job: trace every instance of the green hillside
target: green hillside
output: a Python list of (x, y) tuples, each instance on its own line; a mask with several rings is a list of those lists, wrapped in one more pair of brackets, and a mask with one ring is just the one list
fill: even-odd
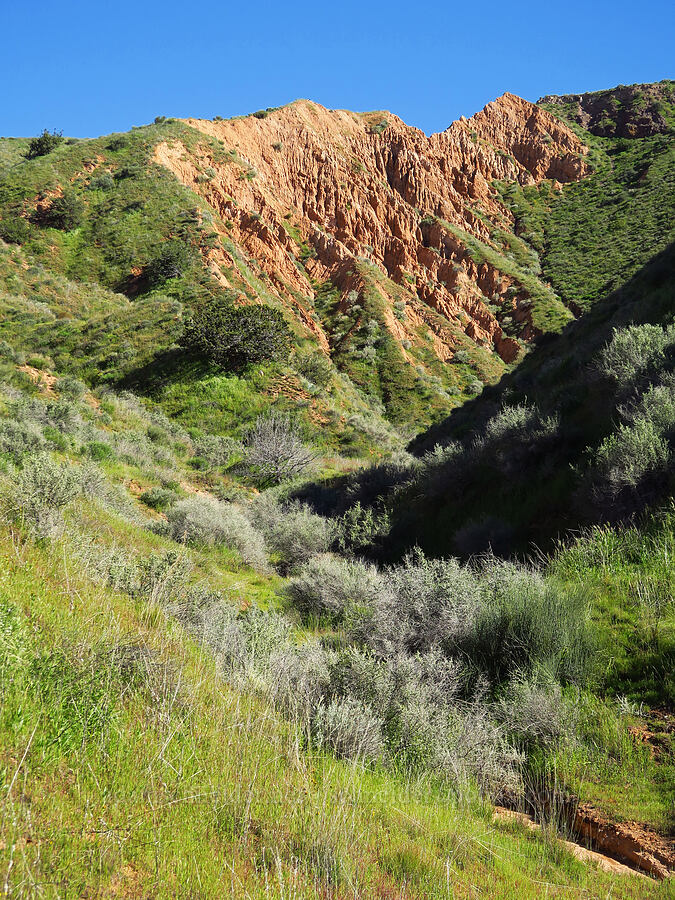
[[(415, 898), (670, 897), (675, 784), (675, 270), (672, 83), (539, 101), (576, 129), (590, 149), (594, 171), (578, 184), (491, 185), (513, 216), (483, 240), (419, 210), (426, 251), (446, 238), (458, 241), (472, 267), (492, 266), (533, 302), (530, 320), (499, 307), (501, 327), (521, 348), (510, 365), (436, 309), (421, 316), (412, 282), (396, 284), (364, 256), (348, 264), (358, 290), (349, 302), (327, 277), (312, 282), (312, 298), (283, 292), (255, 258), (255, 242), (238, 244), (205, 200), (152, 160), (159, 141), (175, 141), (253, 176), (245, 161), (207, 135), (171, 118), (102, 139), (0, 139), (0, 877), (9, 897)], [(581, 843), (578, 809), (636, 843), (632, 857), (599, 841), (593, 845), (641, 871), (612, 873), (562, 841)], [(538, 827), (495, 813), (495, 806), (529, 814)], [(309, 247), (283, 259), (304, 273)], [(403, 321), (415, 341), (396, 337)], [(542, 332), (528, 350), (522, 335)]]
[[(600, 803), (609, 789), (609, 811), (669, 828), (669, 770), (630, 742), (627, 728), (641, 719), (630, 703), (622, 710), (579, 690), (583, 673), (595, 671), (595, 640), (574, 582), (577, 557), (568, 557), (546, 583), (533, 571), (494, 564), (480, 572), (417, 559), (388, 574), (327, 553), (337, 526), (298, 506), (220, 502), (208, 491), (209, 473), (195, 473), (189, 462), (200, 451), (218, 473), (226, 448), (196, 443), (156, 408), (106, 389), (93, 395), (71, 376), (34, 382), (15, 360), (5, 358), (0, 411), (2, 526), (0, 530), (0, 675), (3, 699), (0, 727), (4, 780), (2, 866), (11, 891), (20, 896), (39, 884), (45, 896), (60, 896), (64, 890), (97, 894), (239, 896), (381, 896), (393, 891), (420, 898), (483, 890), (493, 896), (537, 897), (544, 881), (555, 895), (665, 896), (655, 882), (604, 875), (575, 859), (549, 834), (534, 836), (517, 824), (494, 825), (488, 798), (527, 790), (528, 780), (555, 767), (562, 782)], [(475, 607), (475, 626), (456, 636), (474, 662), (460, 666), (451, 644), (435, 647), (439, 589), (453, 580)], [(486, 599), (496, 576), (503, 584), (503, 602), (516, 618), (523, 588), (536, 605), (525, 627), (532, 640), (525, 656), (502, 637)], [(390, 644), (407, 613), (391, 609), (392, 577), (405, 597), (417, 582), (421, 617), (407, 622), (412, 643)], [(530, 705), (550, 698), (535, 732), (529, 732)], [(554, 632), (544, 617), (552, 602), (561, 605)], [(595, 785), (588, 773), (610, 770), (614, 780)]]

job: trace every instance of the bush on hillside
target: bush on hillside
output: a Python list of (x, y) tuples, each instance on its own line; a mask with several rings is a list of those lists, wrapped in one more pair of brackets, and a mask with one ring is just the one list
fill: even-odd
[(314, 556), (327, 551), (333, 539), (334, 528), (331, 521), (313, 512), (308, 505), (298, 502), (280, 504), (267, 494), (262, 494), (252, 506), (251, 515), (253, 523), (263, 535), (267, 548), (277, 559), (277, 566), (285, 573), (295, 570)]
[(317, 745), (331, 750), (339, 757), (374, 762), (384, 754), (384, 743), (382, 735), (382, 723), (368, 706), (353, 698), (335, 698), (325, 705), (322, 701), (317, 705), (312, 725), (313, 738)]
[(87, 388), (85, 384), (80, 380), (72, 376), (65, 376), (60, 378), (56, 381), (55, 388), (60, 397), (63, 397), (69, 400), (74, 401), (80, 400), (86, 392)]
[(359, 551), (372, 546), (376, 540), (388, 534), (390, 526), (389, 516), (386, 510), (375, 510), (371, 507), (364, 507), (358, 500), (350, 507), (336, 521), (336, 546), (343, 552)]
[(230, 464), (234, 458), (241, 455), (242, 450), (241, 443), (232, 438), (208, 434), (195, 440), (194, 445), (196, 457), (205, 461), (210, 468), (221, 468)]
[(37, 424), (30, 422), (19, 422), (10, 419), (0, 421), (0, 455), (5, 456), (16, 464), (20, 464), (25, 453), (34, 454), (45, 447), (45, 440), (41, 429)]
[(226, 370), (238, 371), (248, 365), (283, 358), (290, 351), (290, 331), (280, 310), (264, 305), (235, 306), (233, 302), (234, 296), (229, 294), (220, 299), (208, 301), (198, 308), (186, 323), (181, 343), (188, 351)]
[(75, 229), (81, 224), (84, 214), (84, 204), (73, 192), (65, 192), (62, 196), (54, 198), (49, 206), (36, 212), (34, 216), (35, 220), (40, 226), (53, 228), (64, 231), (69, 231)]
[(326, 387), (332, 378), (333, 371), (333, 367), (329, 358), (319, 351), (314, 351), (303, 354), (297, 358), (297, 367), (299, 372), (309, 381), (319, 387)]
[(457, 642), (455, 651), (478, 667), (496, 684), (517, 675), (544, 668), (554, 678), (562, 682), (582, 683), (587, 675), (592, 650), (587, 599), (580, 590), (562, 587), (528, 567), (487, 557), (476, 574), (481, 600), (472, 625)]
[(92, 177), (89, 182), (87, 189), (92, 191), (96, 190), (107, 191), (112, 189), (115, 185), (114, 177), (109, 172), (103, 172)]
[(76, 472), (73, 467), (56, 463), (48, 453), (39, 452), (29, 458), (9, 489), (7, 500), (8, 511), (13, 519), (22, 523), (37, 538), (49, 538), (58, 532), (62, 524), (62, 512), (79, 492), (79, 484)]
[(192, 496), (179, 501), (168, 510), (166, 523), (157, 523), (156, 529), (162, 531), (166, 530), (175, 541), (209, 547), (224, 546), (237, 550), (244, 562), (254, 568), (264, 571), (267, 567), (267, 558), (262, 537), (253, 527), (241, 509), (210, 497)]
[(163, 511), (167, 509), (178, 500), (178, 496), (175, 491), (159, 487), (153, 487), (143, 492), (139, 498), (144, 504), (154, 510)]
[(144, 267), (144, 275), (150, 287), (158, 287), (168, 280), (180, 277), (190, 270), (194, 261), (194, 256), (191, 250), (182, 240), (172, 240), (163, 245), (161, 252), (149, 263)]
[(26, 159), (32, 159), (49, 154), (64, 141), (62, 132), (49, 132), (46, 128), (40, 135), (31, 139), (28, 150), (26, 154)]
[(669, 444), (655, 424), (645, 417), (640, 417), (631, 425), (619, 425), (616, 431), (605, 439), (598, 448), (595, 455), (595, 466), (599, 477), (596, 487), (600, 492), (615, 495), (625, 488), (636, 488), (647, 475), (667, 470), (672, 454)]
[(350, 606), (371, 608), (389, 595), (384, 578), (374, 566), (330, 554), (322, 554), (310, 559), (296, 576), (286, 584), (286, 594), (304, 617), (326, 617), (335, 622), (341, 621)]
[(18, 215), (0, 221), (0, 238), (8, 243), (17, 244), (22, 244), (26, 242), (30, 235), (30, 227), (27, 220)]
[(506, 406), (488, 421), (483, 434), (475, 443), (475, 448), (483, 453), (490, 462), (494, 461), (500, 470), (506, 474), (518, 471), (534, 463), (550, 450), (557, 438), (559, 420), (557, 416), (549, 417), (542, 416), (536, 407), (521, 404), (516, 406)]
[(281, 647), (271, 656), (268, 664), (269, 678), (269, 694), (276, 707), (290, 717), (306, 725), (310, 722), (314, 712), (321, 699), (328, 694), (330, 685), (329, 655), (317, 642), (309, 641), (296, 648)]
[(615, 380), (621, 385), (627, 385), (638, 375), (657, 364), (664, 356), (666, 347), (675, 342), (675, 326), (665, 330), (656, 324), (630, 325), (623, 329), (614, 329), (613, 337), (601, 351), (598, 361), (598, 367), (602, 373)]
[(495, 705), (495, 714), (498, 719), (521, 748), (530, 751), (538, 747), (551, 748), (566, 740), (571, 740), (575, 733), (576, 719), (574, 706), (564, 698), (559, 684), (542, 674), (529, 679), (521, 677), (514, 679)]
[(289, 416), (273, 410), (265, 414), (261, 414), (244, 438), (244, 466), (258, 483), (264, 486), (278, 484), (307, 473), (312, 467), (315, 460), (315, 452), (303, 442), (299, 427)]

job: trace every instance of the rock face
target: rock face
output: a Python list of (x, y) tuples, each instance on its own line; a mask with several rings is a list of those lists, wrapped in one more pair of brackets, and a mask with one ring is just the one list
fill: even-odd
[(627, 138), (644, 137), (667, 132), (670, 128), (664, 114), (664, 102), (672, 104), (675, 99), (675, 81), (663, 81), (655, 84), (641, 84), (625, 86), (593, 93), (543, 97), (538, 102), (574, 121), (593, 134), (604, 137), (618, 137)]
[[(271, 112), (224, 121), (188, 119), (187, 124), (212, 139), (189, 149), (178, 143), (157, 145), (155, 159), (203, 197), (215, 212), (214, 222), (224, 241), (209, 254), (210, 268), (225, 286), (230, 286), (238, 252), (255, 261), (270, 290), (282, 300), (328, 351), (332, 339), (311, 307), (317, 284), (330, 280), (340, 291), (346, 308), (363, 288), (363, 263), (381, 275), (377, 289), (390, 309), (383, 314), (383, 324), (402, 347), (419, 339), (415, 330), (422, 322), (433, 332), (433, 349), (439, 359), (448, 359), (457, 345), (456, 334), (461, 333), (509, 362), (517, 357), (522, 343), (504, 333), (495, 309), (505, 311), (520, 325), (519, 339), (526, 342), (537, 333), (529, 322), (530, 297), (526, 287), (500, 268), (490, 254), (478, 254), (472, 240), (490, 248), (493, 229), (511, 230), (512, 219), (491, 183), (496, 180), (534, 184), (546, 178), (562, 183), (579, 179), (587, 173), (586, 148), (568, 127), (545, 110), (507, 93), (468, 120), (463, 118), (441, 133), (428, 136), (389, 113), (357, 113), (327, 109), (303, 99)], [(389, 283), (400, 286), (407, 316), (393, 316), (394, 297)]]

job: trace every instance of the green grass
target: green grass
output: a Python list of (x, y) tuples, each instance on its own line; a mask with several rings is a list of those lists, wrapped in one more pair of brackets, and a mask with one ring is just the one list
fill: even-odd
[(511, 826), (492, 826), (488, 809), (469, 797), (461, 806), (429, 781), (404, 781), (385, 771), (365, 770), (298, 748), (296, 732), (259, 702), (233, 691), (220, 681), (212, 663), (160, 609), (90, 584), (57, 546), (49, 553), (1, 530), (0, 535), (0, 612), (3, 622), (0, 656), (4, 700), (0, 720), (0, 758), (3, 776), (3, 840), (0, 851), (3, 878), (18, 895), (37, 890), (49, 898), (73, 893), (212, 896), (385, 896), (404, 891), (407, 897), (473, 896), (476, 889), (495, 897), (538, 897), (544, 883), (550, 896), (666, 896), (658, 885), (631, 878), (615, 880), (577, 862), (555, 844)]
[(632, 140), (602, 139), (585, 136), (586, 140), (596, 146), (598, 161), (596, 171), (578, 183), (567, 185), (559, 192), (552, 191), (548, 182), (536, 187), (522, 187), (514, 183), (499, 185), (502, 197), (515, 214), (517, 231), (531, 246), (539, 251), (543, 276), (564, 303), (584, 312), (596, 301), (624, 284), (654, 255), (665, 248), (675, 237), (673, 222), (673, 193), (675, 189), (675, 148), (671, 134)]
[(28, 138), (0, 138), (0, 178), (3, 177), (24, 160), (30, 142)]
[(635, 526), (618, 529), (598, 525), (555, 556), (550, 569), (569, 584), (583, 584), (592, 601), (599, 634), (602, 658), (606, 667), (601, 679), (603, 690), (614, 695), (622, 695), (637, 703), (644, 702), (651, 706), (671, 707), (675, 702), (675, 606), (672, 599), (675, 592), (675, 569), (672, 562), (675, 549), (675, 516), (672, 506), (664, 512)]

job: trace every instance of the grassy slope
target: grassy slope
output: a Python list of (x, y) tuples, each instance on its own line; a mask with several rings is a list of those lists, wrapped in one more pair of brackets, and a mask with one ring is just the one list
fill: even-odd
[[(92, 539), (97, 547), (118, 548), (140, 560), (177, 549), (172, 541), (145, 528), (158, 516), (136, 499), (141, 492), (170, 482), (178, 495), (228, 486), (222, 472), (192, 470), (190, 437), (155, 411), (130, 398), (85, 393), (64, 419), (58, 402), (8, 361), (0, 370), (4, 384), (0, 420), (37, 421), (51, 451), (81, 468), (94, 450), (105, 487), (67, 509), (65, 536), (37, 546), (15, 525), (0, 525), (0, 673), (4, 701), (0, 718), (0, 746), (5, 792), (2, 852), (11, 887), (20, 893), (36, 880), (92, 892), (137, 891), (144, 895), (169, 896), (173, 890), (218, 897), (225, 890), (244, 896), (280, 895), (282, 889), (309, 898), (321, 890), (328, 896), (448, 896), (448, 878), (457, 896), (478, 888), (496, 896), (536, 896), (540, 882), (601, 896), (610, 883), (574, 862), (553, 842), (491, 824), (489, 809), (466, 792), (460, 802), (429, 775), (410, 780), (385, 769), (365, 770), (306, 749), (299, 733), (260, 701), (227, 687), (207, 653), (198, 649), (165, 608), (140, 595), (132, 597), (102, 586), (94, 558), (80, 556)], [(622, 755), (568, 755), (555, 762), (566, 783), (574, 784), (605, 760), (620, 760), (615, 779), (630, 779), (631, 793), (614, 790), (613, 814), (631, 816), (638, 796), (649, 822), (667, 824), (667, 792), (657, 784), (650, 761), (619, 739)], [(181, 548), (192, 565), (191, 582), (222, 591), (233, 605), (278, 608), (280, 578), (247, 569), (232, 549)], [(642, 896), (643, 886), (622, 881), (618, 888), (627, 896)], [(17, 441), (2, 455), (2, 467), (21, 449)], [(48, 413), (61, 427), (44, 425), (42, 403)], [(555, 577), (575, 578), (570, 564)], [(610, 729), (617, 720), (600, 704)], [(19, 391), (23, 398), (20, 415), (13, 407)]]
[[(50, 554), (3, 530), (0, 536), (0, 614), (3, 620), (1, 652), (4, 703), (1, 717), (3, 789), (1, 850), (3, 880), (16, 895), (62, 896), (63, 890), (94, 895), (190, 896), (392, 896), (423, 897), (474, 896), (476, 890), (497, 897), (539, 897), (543, 883), (549, 896), (666, 896), (657, 885), (628, 877), (614, 880), (578, 863), (553, 842), (523, 832), (519, 826), (492, 826), (489, 810), (473, 802), (462, 808), (427, 782), (406, 783), (384, 771), (363, 771), (325, 756), (298, 751), (297, 735), (267, 708), (224, 686), (211, 663), (158, 608), (90, 584), (57, 546)], [(115, 667), (114, 648), (133, 646), (139, 666)]]
[[(599, 754), (590, 766), (584, 753), (565, 754), (558, 760), (560, 776), (582, 801), (590, 801), (614, 818), (649, 822), (668, 834), (675, 832), (675, 820), (672, 799), (675, 794), (675, 736), (664, 728), (662, 710), (672, 710), (675, 699), (675, 574), (672, 562), (675, 545), (675, 507), (671, 504), (669, 510), (636, 526), (616, 530), (603, 526), (595, 527), (555, 555), (549, 566), (550, 576), (562, 580), (568, 588), (583, 587), (592, 606), (599, 652), (596, 691), (609, 697), (623, 697), (630, 701), (635, 712), (640, 712), (643, 705), (657, 709), (645, 727), (653, 732), (656, 752), (615, 731), (599, 705), (583, 728), (596, 735), (596, 746), (606, 746), (609, 752)], [(639, 730), (646, 724), (637, 717), (633, 727)]]
[(631, 140), (598, 138), (583, 132), (584, 139), (593, 149), (596, 171), (576, 184), (567, 185), (558, 195), (545, 183), (538, 188), (501, 184), (500, 188), (503, 198), (515, 214), (517, 232), (539, 251), (543, 275), (563, 302), (578, 312), (586, 312), (598, 299), (619, 288), (655, 255), (675, 239), (673, 208), (675, 201), (675, 144), (672, 133)]
[[(316, 435), (327, 452), (369, 455), (377, 450), (368, 425), (382, 436), (389, 430), (372, 402), (337, 372), (325, 391), (301, 378), (294, 363), (259, 367), (243, 376), (227, 375), (186, 362), (172, 348), (181, 331), (181, 320), (196, 297), (219, 290), (202, 263), (201, 254), (216, 242), (212, 212), (203, 201), (160, 166), (151, 163), (152, 149), (158, 140), (180, 140), (187, 149), (211, 140), (178, 122), (167, 122), (97, 139), (65, 142), (46, 157), (23, 161), (13, 139), (0, 139), (0, 158), (14, 161), (0, 179), (0, 221), (31, 210), (41, 194), (63, 188), (85, 204), (82, 225), (68, 232), (32, 224), (22, 248), (0, 245), (0, 286), (3, 308), (1, 337), (19, 349), (47, 356), (60, 372), (72, 372), (92, 382), (122, 383), (149, 392), (192, 427), (204, 427), (212, 433), (238, 433), (273, 399), (296, 411), (307, 428), (319, 421), (324, 426)], [(154, 259), (166, 240), (179, 240), (189, 248), (191, 261), (181, 276), (153, 289), (135, 274)], [(238, 263), (227, 276), (248, 297), (279, 305), (256, 274), (256, 263), (230, 247)], [(315, 341), (292, 320), (297, 353), (317, 352)], [(209, 151), (233, 166), (238, 163), (213, 141)], [(105, 174), (112, 174), (112, 181), (92, 189)], [(383, 442), (399, 440), (392, 431)]]
[[(574, 861), (553, 839), (530, 835), (519, 826), (493, 826), (490, 808), (467, 791), (459, 802), (429, 776), (408, 780), (385, 769), (366, 769), (305, 748), (301, 735), (260, 700), (227, 686), (213, 662), (158, 602), (113, 591), (92, 579), (76, 550), (86, 538), (142, 558), (176, 546), (143, 527), (156, 516), (127, 494), (157, 484), (162, 471), (181, 481), (179, 491), (210, 486), (208, 478), (190, 473), (185, 434), (133, 401), (85, 394), (76, 406), (77, 414), (108, 440), (137, 438), (138, 450), (107, 455), (99, 465), (108, 487), (117, 486), (112, 504), (82, 499), (68, 510), (65, 536), (36, 544), (16, 525), (0, 524), (0, 771), (2, 775), (0, 870), (10, 895), (172, 896), (417, 897), (473, 896), (477, 890), (496, 897), (538, 897), (544, 882), (552, 895), (639, 897), (664, 893), (657, 885), (630, 878), (616, 881)], [(236, 605), (277, 606), (278, 577), (251, 572), (227, 549), (187, 549), (194, 582), (219, 588)], [(0, 375), (35, 401), (54, 402), (6, 362)], [(53, 429), (45, 428), (60, 456), (82, 466), (81, 451)], [(6, 388), (0, 418), (5, 419), (16, 394)], [(154, 439), (139, 442), (144, 428)]]

